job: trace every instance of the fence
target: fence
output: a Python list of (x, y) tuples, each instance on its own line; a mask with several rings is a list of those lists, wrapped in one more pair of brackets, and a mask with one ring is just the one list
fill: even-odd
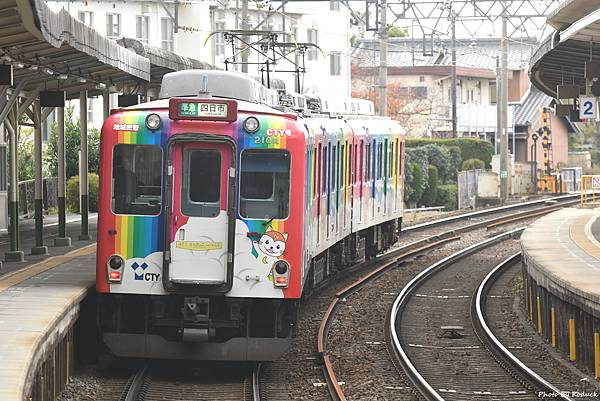
[[(35, 189), (35, 180), (27, 180), (19, 182), (19, 214), (29, 217), (33, 216), (34, 211)], [(51, 177), (43, 179), (43, 192), (42, 196), (44, 209), (47, 213), (49, 209), (57, 207), (57, 196), (58, 192), (57, 185), (57, 177)]]

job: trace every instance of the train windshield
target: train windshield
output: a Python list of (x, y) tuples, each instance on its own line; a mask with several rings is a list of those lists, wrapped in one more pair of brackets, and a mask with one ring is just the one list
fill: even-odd
[(113, 158), (112, 191), (111, 206), (114, 213), (119, 214), (144, 215), (159, 215), (161, 208), (162, 162), (162, 150), (160, 146), (150, 145), (119, 144), (114, 147)]
[(242, 217), (258, 219), (284, 219), (289, 216), (290, 164), (290, 154), (284, 150), (260, 149), (251, 149), (242, 152), (241, 161), (240, 194), (239, 212)]

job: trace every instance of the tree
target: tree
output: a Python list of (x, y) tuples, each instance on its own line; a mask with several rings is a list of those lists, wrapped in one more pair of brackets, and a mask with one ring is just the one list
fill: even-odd
[[(67, 179), (79, 174), (79, 162), (80, 140), (79, 119), (74, 117), (74, 107), (68, 107), (65, 111), (65, 170)], [(58, 137), (57, 126), (54, 122), (51, 127), (51, 134), (44, 153), (44, 164), (48, 175), (57, 177), (58, 145), (57, 141)], [(97, 128), (92, 128), (88, 130), (88, 171), (92, 173), (98, 173), (99, 165), (99, 146), (100, 134)]]
[(34, 144), (33, 131), (30, 127), (21, 127), (18, 139), (18, 153), (17, 162), (18, 180), (21, 181), (33, 179), (35, 174), (34, 169), (35, 158), (34, 154), (35, 148)]
[(388, 35), (390, 38), (399, 37), (406, 37), (408, 36), (408, 32), (406, 28), (397, 27), (395, 26), (391, 26), (388, 30)]

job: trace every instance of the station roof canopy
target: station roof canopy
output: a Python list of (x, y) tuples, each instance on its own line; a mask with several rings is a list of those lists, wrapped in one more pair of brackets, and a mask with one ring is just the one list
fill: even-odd
[[(529, 73), (532, 83), (545, 93), (553, 97), (557, 97), (557, 85), (577, 85), (585, 89), (585, 62), (591, 60), (596, 61), (600, 60), (600, 5), (597, 0), (568, 0), (556, 9), (548, 18), (548, 24), (558, 30), (546, 38), (536, 50), (532, 56)], [(600, 82), (596, 81), (592, 87), (592, 92), (600, 94)]]
[(99, 88), (114, 86), (135, 80), (146, 83), (150, 78), (150, 61), (110, 40), (71, 16), (64, 9), (57, 13), (49, 9), (43, 0), (0, 0), (0, 58), (4, 64), (13, 64), (15, 83), (24, 82), (23, 90), (34, 90), (42, 86), (48, 89), (61, 88), (71, 95), (82, 90), (93, 90)]

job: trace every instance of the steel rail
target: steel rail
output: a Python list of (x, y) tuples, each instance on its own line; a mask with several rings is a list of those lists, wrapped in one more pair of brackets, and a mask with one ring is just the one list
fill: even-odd
[(260, 389), (260, 379), (261, 363), (258, 363), (253, 370), (252, 375), (252, 385), (253, 401), (259, 401), (261, 400)]
[(508, 211), (512, 210), (549, 202), (566, 200), (568, 199), (575, 198), (579, 199), (579, 194), (574, 195), (565, 195), (537, 200), (503, 206), (481, 210), (434, 220), (414, 225), (408, 226), (403, 228), (402, 231), (415, 231), (427, 228), (430, 228), (454, 222), (473, 217), (479, 217), (504, 211)]
[(322, 361), (324, 374), (330, 394), (334, 401), (346, 401), (346, 397), (338, 382), (330, 360), (327, 354), (327, 340), (328, 332), (340, 299), (346, 298), (359, 290), (367, 283), (375, 279), (402, 260), (439, 246), (448, 242), (459, 239), (459, 237), (453, 236), (448, 236), (443, 234), (425, 238), (408, 244), (400, 248), (393, 250), (384, 256), (389, 257), (396, 256), (392, 260), (387, 262), (336, 293), (320, 323), (317, 340), (317, 351)]
[(142, 388), (143, 383), (147, 376), (148, 366), (146, 365), (136, 372), (136, 373), (131, 380), (125, 397), (123, 401), (137, 401), (140, 394), (139, 394)]
[(578, 201), (568, 201), (552, 207), (544, 207), (536, 209), (529, 211), (522, 212), (514, 215), (501, 221), (495, 222), (486, 226), (486, 230), (511, 223), (522, 219), (522, 216), (529, 217), (535, 217), (547, 214), (560, 209), (566, 206), (577, 204), (580, 202)]
[(483, 280), (478, 287), (472, 303), (472, 320), (476, 335), (493, 355), (500, 358), (508, 363), (509, 367), (518, 373), (537, 388), (554, 396), (555, 398), (567, 401), (572, 401), (574, 400), (548, 382), (527, 366), (504, 346), (493, 333), (489, 327), (486, 321), (485, 307), (489, 291), (500, 275), (509, 267), (521, 259), (521, 251), (505, 260), (495, 267)]
[(396, 298), (389, 312), (389, 326), (388, 328), (392, 342), (392, 351), (408, 377), (413, 384), (426, 399), (430, 401), (444, 401), (444, 398), (429, 384), (412, 363), (401, 344), (396, 329), (396, 321), (401, 314), (412, 294), (425, 282), (432, 276), (439, 271), (449, 266), (457, 261), (475, 253), (485, 248), (512, 237), (520, 234), (524, 230), (524, 226), (500, 234), (467, 247), (433, 264), (421, 272), (416, 276), (404, 287)]
[[(345, 395), (338, 382), (331, 362), (327, 354), (327, 341), (328, 331), (340, 299), (346, 298), (389, 269), (401, 260), (459, 238), (456, 234), (474, 230), (485, 226), (489, 227), (532, 217), (552, 212), (566, 206), (564, 203), (559, 205), (553, 205), (519, 213), (511, 216), (505, 216), (474, 223), (415, 241), (399, 248), (393, 249), (377, 257), (380, 262), (395, 256), (399, 257), (384, 264), (343, 289), (337, 292), (325, 313), (319, 327), (317, 339), (317, 352), (322, 362), (324, 375), (331, 398), (335, 401), (346, 401)], [(420, 229), (433, 227), (458, 221), (465, 218), (480, 216), (513, 209), (554, 200), (570, 199), (573, 195), (558, 197), (484, 210), (431, 221), (413, 227)], [(574, 201), (565, 204), (571, 204), (579, 201)], [(387, 320), (391, 319), (388, 314)], [(385, 333), (387, 338), (389, 333)], [(402, 252), (406, 253), (399, 256)], [(523, 229), (512, 230), (518, 231)]]

